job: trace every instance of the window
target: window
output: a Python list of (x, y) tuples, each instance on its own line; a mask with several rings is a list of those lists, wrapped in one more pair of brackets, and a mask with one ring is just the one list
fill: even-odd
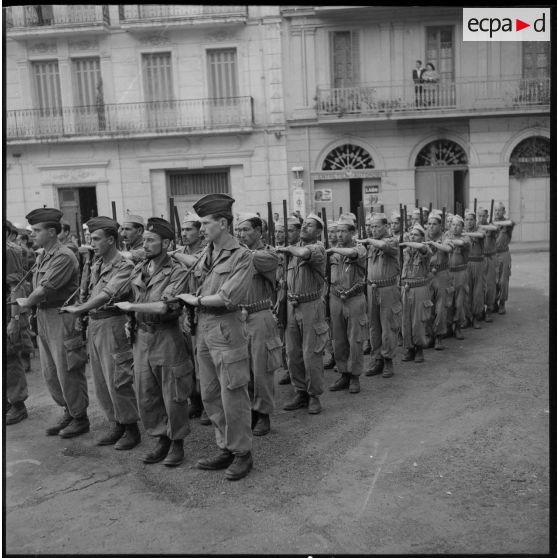
[(359, 85), (360, 79), (359, 33), (359, 31), (349, 31), (331, 32), (330, 37), (331, 69), (332, 71), (332, 87), (337, 88), (350, 87)]
[(550, 141), (546, 138), (537, 136), (528, 138), (519, 143), (514, 149), (510, 157), (510, 166), (509, 175), (517, 178), (530, 177), (545, 177), (550, 176), (550, 164), (551, 160), (550, 153)]
[(219, 98), (238, 97), (237, 56), (236, 49), (216, 49), (207, 51), (208, 77), (209, 81), (208, 85), (209, 97), (213, 99)]
[(174, 196), (179, 197), (184, 196), (193, 197), (196, 199), (207, 194), (216, 193), (230, 194), (229, 175), (229, 170), (217, 170), (213, 169), (208, 171), (186, 172), (188, 171), (178, 172), (172, 172), (168, 174), (170, 190), (170, 196)]
[(454, 49), (453, 26), (442, 26), (440, 27), (427, 27), (426, 30), (427, 37), (426, 42), (426, 58), (424, 65), (431, 62), (440, 76), (440, 81), (453, 81), (454, 77)]
[(61, 98), (60, 84), (58, 63), (56, 60), (53, 61), (36, 62), (32, 63), (32, 69), (34, 81), (36, 106), (41, 110), (41, 116), (55, 114), (60, 114), (62, 105)]
[(76, 106), (92, 106), (103, 102), (102, 97), (102, 88), (100, 66), (99, 58), (84, 58), (82, 59), (74, 59), (72, 62), (73, 70), (74, 92), (74, 101)]
[(160, 53), (142, 54), (142, 61), (145, 99), (147, 102), (158, 101), (169, 101), (174, 99), (172, 81), (171, 52)]
[(550, 42), (537, 41), (535, 42), (522, 42), (522, 78), (529, 79), (546, 78), (550, 77)]

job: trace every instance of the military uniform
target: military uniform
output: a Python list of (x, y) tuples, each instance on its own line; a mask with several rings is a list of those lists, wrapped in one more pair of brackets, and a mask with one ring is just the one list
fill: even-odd
[[(371, 370), (380, 371), (387, 360), (390, 366), (396, 350), (398, 333), (401, 322), (401, 303), (398, 283), (400, 270), (399, 261), (399, 244), (398, 239), (388, 234), (379, 239), (386, 243), (386, 248), (382, 250), (372, 246), (368, 246), (367, 265), (368, 318), (370, 323), (371, 356), (378, 363), (366, 373), (371, 376)], [(383, 375), (388, 377), (393, 373), (389, 370)]]
[[(254, 272), (247, 297), (240, 306), (242, 310), (241, 317), (244, 321), (245, 334), (247, 338), (250, 355), (251, 375), (249, 390), (252, 402), (252, 408), (255, 413), (254, 422), (254, 434), (259, 435), (267, 433), (268, 429), (268, 418), (274, 409), (274, 373), (282, 364), (282, 344), (276, 322), (271, 310), (272, 299), (275, 288), (275, 279), (279, 260), (279, 256), (271, 246), (265, 245), (261, 241), (252, 250)], [(260, 414), (265, 416), (260, 419)]]
[(455, 246), (453, 251), (449, 254), (449, 268), (453, 291), (450, 310), (448, 313), (448, 321), (455, 330), (455, 334), (457, 338), (461, 338), (460, 328), (466, 320), (466, 306), (468, 298), (469, 285), (467, 264), (469, 256), (470, 246), (470, 242), (468, 238), (462, 235), (456, 236), (450, 231), (445, 234), (445, 240), (450, 241), (454, 239), (460, 240), (464, 242), (464, 246)]
[[(76, 326), (76, 317), (65, 313), (60, 314), (58, 310), (77, 290), (79, 278), (79, 267), (77, 259), (71, 250), (63, 245), (56, 239), (38, 258), (36, 271), (33, 276), (33, 290), (43, 286), (47, 295), (37, 305), (37, 318), (38, 340), (41, 367), (48, 390), (56, 403), (67, 410), (61, 421), (55, 426), (47, 430), (47, 434), (67, 437), (83, 433), (89, 430), (89, 422), (87, 418), (87, 410), (89, 402), (85, 369), (87, 356), (82, 333)], [(43, 222), (59, 221), (62, 214), (57, 210), (49, 208), (35, 210), (26, 216), (31, 225)], [(58, 220), (54, 217), (59, 214)]]
[(499, 313), (505, 313), (505, 303), (508, 299), (509, 287), (509, 281), (511, 274), (511, 257), (509, 249), (509, 245), (511, 241), (514, 224), (510, 226), (502, 226), (498, 225), (498, 220), (495, 219), (493, 224), (499, 227), (495, 243), (496, 253), (496, 298), (498, 302), (498, 309)]
[[(412, 247), (406, 247), (403, 252), (403, 264), (401, 276), (402, 324), (403, 345), (407, 352), (403, 360), (414, 360), (422, 363), (422, 349), (427, 346), (427, 325), (430, 320), (433, 304), (430, 297), (430, 285), (431, 281), (430, 270), (430, 260), (432, 256), (432, 250), (425, 244), (423, 250)], [(419, 225), (420, 229), (424, 236), (424, 229)]]
[[(473, 237), (469, 237), (471, 245), (467, 264), (468, 280), (468, 297), (466, 310), (467, 320), (476, 328), (480, 327), (475, 322), (481, 318), (484, 309), (485, 287), (485, 259), (483, 254), (484, 250), (484, 238)], [(470, 231), (464, 231), (465, 237), (467, 232), (477, 233), (482, 231), (476, 226)]]
[(287, 327), (285, 333), (287, 359), (292, 384), (296, 391), (311, 397), (319, 397), (323, 392), (324, 371), (323, 364), (323, 354), (329, 335), (329, 329), (325, 319), (325, 308), (323, 300), (324, 279), (326, 259), (325, 249), (321, 243), (307, 244), (300, 242), (296, 245), (310, 250), (310, 257), (306, 259), (290, 255), (287, 272)]
[[(353, 258), (334, 253), (330, 256), (331, 274), (331, 285), (329, 302), (330, 306), (330, 317), (333, 348), (338, 370), (342, 375), (339, 382), (341, 389), (348, 387), (353, 394), (359, 392), (358, 377), (362, 374), (364, 365), (363, 344), (369, 337), (365, 295), (366, 285), (366, 258), (367, 252), (365, 247), (354, 242), (341, 248), (355, 249), (357, 255)], [(345, 375), (350, 375), (349, 381), (343, 381)], [(329, 388), (335, 392), (337, 383)], [(340, 224), (347, 224), (347, 221), (340, 221)]]
[[(169, 304), (168, 312), (163, 315), (136, 312), (137, 331), (133, 351), (135, 382), (140, 417), (147, 432), (152, 436), (165, 437), (174, 441), (182, 440), (190, 433), (188, 413), (188, 397), (191, 387), (193, 366), (180, 330), (179, 321), (181, 310), (178, 304)], [(186, 269), (166, 255), (159, 264), (149, 275), (149, 260), (135, 267), (131, 277), (131, 284), (134, 296), (134, 303), (147, 303), (176, 298), (177, 294), (184, 291), (187, 282)]]
[[(126, 316), (122, 312), (102, 307), (89, 311), (89, 329), (88, 344), (91, 369), (98, 401), (109, 421), (124, 425), (135, 424), (139, 418), (135, 393), (133, 387), (133, 355), (125, 333)], [(112, 298), (116, 296), (120, 300), (128, 296), (130, 288), (124, 289), (134, 265), (118, 252), (110, 261), (105, 262), (99, 257), (93, 265), (89, 285), (89, 299), (103, 293)]]

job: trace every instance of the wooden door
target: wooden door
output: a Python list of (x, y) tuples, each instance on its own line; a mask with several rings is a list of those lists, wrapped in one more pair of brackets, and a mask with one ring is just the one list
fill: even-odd
[(418, 205), (428, 207), (431, 202), (434, 208), (439, 208), (446, 207), (449, 211), (453, 211), (454, 201), (454, 169), (427, 170), (417, 169), (415, 176), (415, 199), (420, 200)]
[(549, 241), (550, 195), (550, 182), (548, 177), (530, 177), (522, 178), (510, 177), (510, 191), (509, 216), (516, 224), (513, 234), (513, 240), (526, 242), (533, 241)]

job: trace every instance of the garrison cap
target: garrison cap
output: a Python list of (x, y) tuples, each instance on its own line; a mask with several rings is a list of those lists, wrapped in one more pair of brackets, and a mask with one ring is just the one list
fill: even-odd
[(454, 221), (460, 221), (463, 225), (464, 221), (463, 219), (460, 215), (456, 214), (454, 215), (452, 215), (451, 220)]
[(442, 218), (441, 213), (440, 213), (436, 210), (437, 211), (434, 210), (428, 214), (428, 219), (434, 218), (432, 219), (435, 219), (441, 223)]
[(337, 228), (338, 222), (334, 221), (328, 221), (327, 224), (328, 232), (331, 231), (335, 230)]
[(344, 226), (355, 227), (355, 223), (353, 219), (347, 214), (341, 214), (336, 224), (338, 226)]
[(501, 202), (496, 202), (494, 207), (497, 208), (501, 208), (505, 209), (505, 205)]
[(227, 213), (232, 214), (232, 206), (235, 201), (233, 198), (225, 194), (208, 194), (197, 201), (193, 206), (193, 208), (200, 217), (204, 217), (219, 213)]
[(419, 208), (414, 208), (412, 212), (411, 211), (411, 215), (420, 215), (421, 211)]
[(464, 212), (464, 216), (469, 215), (473, 215), (476, 219), (476, 214), (474, 210), (470, 209), (466, 209)]
[(381, 213), (377, 212), (379, 213), (374, 213), (372, 214), (371, 221), (383, 220), (387, 221), (388, 219), (386, 214), (385, 213)]
[(185, 223), (192, 222), (201, 222), (200, 218), (196, 213), (190, 212), (186, 212), (186, 213), (182, 221), (181, 225), (185, 225)]
[(175, 234), (171, 224), (167, 220), (160, 218), (152, 217), (148, 219), (146, 230), (157, 234), (164, 239), (169, 239), (173, 240), (175, 238)]
[(119, 224), (111, 218), (104, 216), (100, 216), (89, 219), (86, 223), (90, 233), (94, 232), (95, 230), (102, 229), (110, 229), (118, 232), (119, 228)]
[(410, 230), (416, 230), (420, 232), (424, 237), (426, 232), (425, 229), (419, 224), (417, 223), (413, 225)]
[(345, 212), (340, 215), (339, 218), (344, 217), (346, 217), (353, 220), (353, 221), (356, 225), (357, 219), (354, 213), (350, 212)]
[(275, 221), (274, 226), (275, 231), (280, 230), (284, 231), (285, 228), (283, 223), (277, 222), (276, 223)]
[(316, 214), (313, 212), (312, 212), (306, 216), (305, 220), (312, 219), (313, 219), (321, 225), (322, 229), (324, 228), (324, 223), (322, 219)]
[(393, 222), (395, 220), (400, 220), (401, 218), (401, 216), (399, 212), (394, 210), (391, 214), (390, 216), (390, 220)]
[(481, 206), (480, 205), (477, 209), (477, 215), (479, 215), (484, 212), (487, 212), (488, 214), (488, 209)]
[(32, 211), (26, 215), (26, 218), (31, 225), (34, 225), (40, 223), (59, 223), (63, 215), (63, 214), (60, 210), (53, 208), (40, 208)]
[(257, 213), (253, 212), (246, 212), (238, 214), (237, 221), (238, 224), (251, 219), (258, 219), (263, 222), (263, 220)]
[(137, 215), (128, 214), (123, 217), (122, 222), (123, 223), (131, 223), (139, 225), (143, 227), (145, 227), (145, 222), (143, 218), (141, 216)]
[(301, 222), (299, 218), (295, 217), (288, 217), (287, 222), (287, 226), (292, 225), (294, 225), (300, 228), (301, 224)]

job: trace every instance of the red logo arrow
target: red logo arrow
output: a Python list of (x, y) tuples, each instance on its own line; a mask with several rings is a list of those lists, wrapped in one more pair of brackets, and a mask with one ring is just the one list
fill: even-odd
[(530, 26), (531, 25), (521, 20), (516, 18), (516, 31), (520, 31)]

